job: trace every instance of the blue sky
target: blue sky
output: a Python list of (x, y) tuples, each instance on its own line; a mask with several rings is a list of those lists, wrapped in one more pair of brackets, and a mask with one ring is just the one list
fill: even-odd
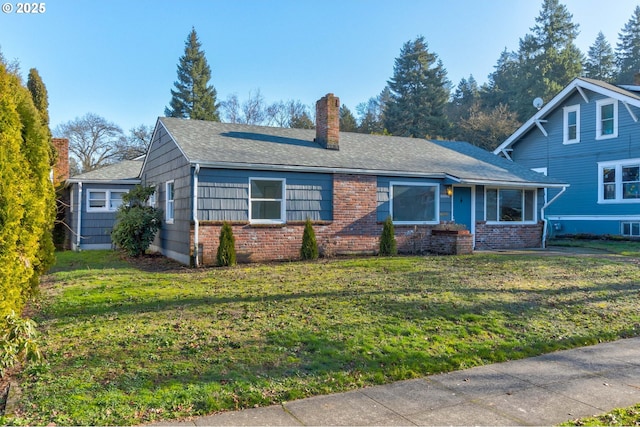
[[(454, 86), (463, 78), (473, 75), (479, 83), (485, 83), (503, 49), (517, 50), (519, 38), (530, 32), (541, 9), (542, 0), (242, 0), (105, 0), (99, 1), (51, 0), (44, 2), (46, 11), (41, 14), (16, 14), (17, 1), (9, 1), (15, 11), (0, 14), (0, 50), (8, 60), (19, 60), (24, 78), (31, 67), (37, 68), (48, 89), (52, 127), (90, 112), (98, 114), (122, 127), (125, 132), (139, 124), (153, 125), (169, 102), (179, 56), (183, 54), (185, 41), (192, 26), (196, 29), (212, 70), (212, 81), (221, 102), (234, 93), (242, 101), (258, 90), (268, 103), (293, 99), (311, 105), (326, 93), (333, 92), (354, 112), (357, 105), (380, 93), (393, 73), (393, 64), (404, 43), (422, 35), (442, 61)], [(618, 40), (618, 34), (631, 17), (638, 0), (562, 0), (580, 28), (577, 45), (585, 54), (601, 30), (614, 48)]]

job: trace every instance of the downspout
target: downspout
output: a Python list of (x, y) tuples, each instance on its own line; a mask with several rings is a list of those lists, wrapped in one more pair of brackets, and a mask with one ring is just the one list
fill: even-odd
[(193, 208), (194, 234), (194, 266), (199, 268), (199, 231), (198, 208), (198, 177), (200, 169), (200, 165), (196, 164), (194, 169), (193, 188)]
[(80, 252), (81, 234), (81, 227), (82, 213), (83, 203), (82, 199), (83, 187), (82, 182), (78, 182), (78, 215), (77, 222), (76, 245), (76, 250)]
[(544, 225), (543, 225), (542, 248), (546, 248), (546, 240), (548, 232), (548, 221), (545, 216), (545, 209), (558, 199), (566, 190), (567, 186), (563, 186), (561, 191), (549, 201), (541, 208), (541, 215)]

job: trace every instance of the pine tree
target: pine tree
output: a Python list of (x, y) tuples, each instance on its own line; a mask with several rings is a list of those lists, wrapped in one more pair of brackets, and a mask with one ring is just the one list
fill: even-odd
[(47, 126), (49, 125), (48, 100), (48, 92), (38, 72), (35, 68), (30, 68), (27, 81), (27, 87), (31, 94), (34, 104), (41, 116), (43, 125)]
[(340, 108), (340, 120), (339, 125), (340, 127), (340, 131), (347, 132), (357, 132), (358, 126), (355, 118), (351, 112), (346, 106), (342, 105)]
[(319, 251), (315, 234), (312, 224), (310, 219), (308, 218), (305, 223), (305, 227), (303, 233), (302, 244), (300, 254), (301, 259), (306, 260), (316, 260), (319, 256)]
[(379, 249), (379, 255), (384, 256), (392, 256), (397, 254), (397, 242), (395, 238), (394, 225), (391, 216), (388, 216), (383, 225), (383, 230), (380, 238)]
[(235, 239), (231, 225), (227, 222), (224, 222), (221, 231), (219, 239), (219, 244), (216, 257), (217, 262), (219, 266), (232, 266), (236, 264)]
[(421, 36), (412, 41), (405, 43), (399, 56), (395, 61), (393, 77), (388, 81), (388, 86), (391, 91), (392, 97), (384, 112), (385, 127), (391, 134), (399, 136), (411, 136), (420, 138), (429, 137), (433, 138), (446, 135), (448, 123), (445, 113), (445, 108), (449, 98), (449, 83), (446, 70), (436, 54), (429, 51), (425, 38)]
[(633, 14), (629, 21), (627, 22), (619, 35), (619, 41), (616, 48), (618, 71), (616, 78), (617, 84), (635, 84), (635, 75), (640, 72), (640, 6), (636, 6)]
[(171, 90), (172, 98), (170, 102), (170, 107), (165, 108), (165, 116), (187, 118), (200, 120), (219, 121), (218, 105), (216, 101), (217, 92), (213, 86), (209, 84), (211, 76), (211, 71), (197, 36), (196, 31), (192, 28), (185, 44), (185, 54), (180, 57), (177, 72), (178, 79), (174, 84), (176, 90)]
[(603, 33), (599, 32), (593, 45), (589, 47), (588, 56), (584, 68), (584, 75), (587, 77), (600, 80), (607, 82), (613, 82), (616, 70), (615, 57), (611, 46), (606, 39)]

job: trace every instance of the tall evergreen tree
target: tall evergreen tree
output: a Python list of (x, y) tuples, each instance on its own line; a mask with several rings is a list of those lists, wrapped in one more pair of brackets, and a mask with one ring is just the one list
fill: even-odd
[(420, 137), (418, 138), (443, 136), (447, 133), (448, 123), (445, 113), (445, 107), (449, 98), (449, 83), (446, 70), (436, 54), (429, 51), (425, 38), (421, 36), (404, 44), (400, 55), (395, 61), (393, 77), (388, 81), (388, 86), (391, 91), (392, 96), (391, 100), (384, 110), (385, 118), (385, 128), (394, 135)]
[(31, 68), (28, 75), (27, 83), (27, 87), (31, 94), (35, 106), (41, 116), (43, 125), (47, 126), (49, 125), (48, 100), (48, 92), (38, 72), (35, 68)]
[(340, 128), (340, 131), (349, 132), (357, 132), (358, 125), (354, 116), (346, 106), (342, 105), (340, 107), (340, 120), (339, 124)]
[(574, 42), (579, 32), (578, 25), (572, 22), (573, 17), (559, 0), (544, 0), (540, 14), (536, 19), (536, 25), (531, 29), (532, 33), (526, 35), (520, 40), (518, 52), (503, 52), (496, 67), (496, 71), (490, 76), (491, 81), (487, 98), (491, 107), (495, 107), (501, 103), (509, 105), (510, 109), (518, 114), (519, 119), (524, 121), (536, 112), (531, 101), (538, 96), (548, 100), (554, 96), (573, 79), (581, 75), (583, 56)]
[(636, 6), (633, 14), (629, 21), (627, 22), (619, 35), (619, 41), (616, 48), (616, 52), (618, 68), (618, 73), (615, 80), (619, 84), (635, 84), (635, 74), (640, 73), (640, 6)]
[(200, 120), (219, 121), (218, 105), (216, 101), (217, 92), (213, 86), (209, 84), (211, 77), (211, 71), (194, 28), (193, 27), (185, 43), (185, 54), (180, 57), (177, 72), (178, 79), (174, 84), (176, 90), (171, 90), (172, 98), (170, 102), (170, 107), (165, 108), (165, 116), (187, 118)]
[(588, 57), (585, 63), (584, 70), (584, 75), (587, 77), (600, 80), (607, 82), (613, 82), (616, 71), (616, 65), (615, 56), (612, 48), (602, 32), (599, 32), (594, 43), (590, 47), (588, 53)]

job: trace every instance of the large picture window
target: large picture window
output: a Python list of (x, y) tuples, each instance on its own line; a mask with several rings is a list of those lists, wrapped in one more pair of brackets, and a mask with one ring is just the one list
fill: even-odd
[(438, 185), (432, 184), (396, 183), (391, 182), (391, 198), (390, 206), (392, 219), (394, 223), (405, 224), (426, 224), (439, 222), (438, 213), (439, 209), (438, 204), (439, 199), (438, 194)]
[(285, 214), (286, 201), (285, 192), (285, 179), (274, 179), (250, 178), (249, 203), (249, 210), (251, 223), (283, 223), (286, 221)]
[(599, 192), (598, 201), (602, 203), (640, 203), (640, 159), (630, 159), (612, 162), (605, 162), (599, 163)]
[(536, 190), (520, 189), (504, 189), (490, 188), (486, 190), (486, 220), (489, 222), (535, 222)]
[(88, 190), (87, 195), (87, 212), (110, 212), (115, 211), (123, 204), (122, 197), (128, 191), (116, 190)]
[(618, 134), (618, 104), (616, 100), (610, 99), (597, 101), (596, 114), (596, 139), (616, 138)]

